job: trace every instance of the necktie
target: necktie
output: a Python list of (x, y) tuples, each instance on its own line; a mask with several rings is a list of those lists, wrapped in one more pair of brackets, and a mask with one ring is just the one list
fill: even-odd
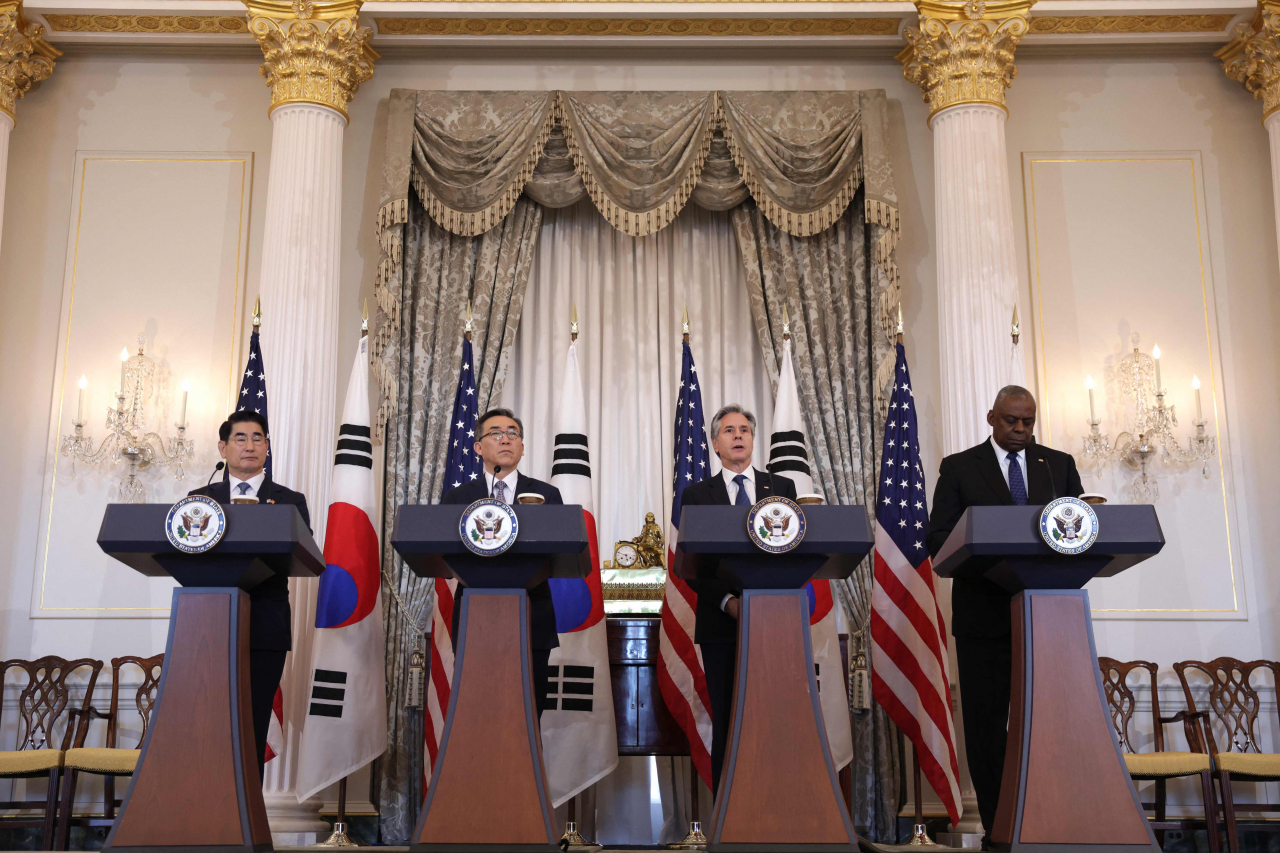
[(239, 495), (247, 495), (250, 489), (251, 489), (251, 485), (247, 482), (242, 482), (238, 484)]
[(1009, 452), (1007, 458), (1009, 465), (1009, 487), (1015, 505), (1028, 505), (1028, 495), (1017, 453)]
[(494, 498), (504, 503), (508, 503), (505, 493), (505, 483), (501, 480), (495, 480), (494, 487)]
[(740, 506), (750, 506), (751, 502), (746, 493), (746, 474), (738, 474), (732, 479), (738, 487), (736, 498), (734, 504)]

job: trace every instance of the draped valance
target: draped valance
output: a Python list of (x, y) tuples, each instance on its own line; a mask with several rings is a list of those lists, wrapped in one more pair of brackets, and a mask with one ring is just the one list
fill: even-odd
[[(390, 96), (382, 198), (376, 223), (382, 251), (375, 288), (385, 321), (374, 341), (375, 358), (399, 320), (399, 308), (386, 284), (398, 274), (411, 193), (441, 229), (464, 238), (487, 233), (505, 219), (522, 193), (543, 207), (564, 208), (587, 196), (615, 229), (639, 238), (666, 227), (689, 201), (707, 209), (728, 210), (751, 198), (766, 218), (788, 235), (806, 237), (823, 232), (839, 219), (862, 187), (867, 222), (875, 225), (874, 258), (892, 281), (890, 298), (896, 303), (897, 270), (893, 258), (900, 225), (889, 157), (886, 101), (884, 91), (727, 92), (420, 91), (395, 89)], [(395, 383), (381, 376), (385, 404)]]

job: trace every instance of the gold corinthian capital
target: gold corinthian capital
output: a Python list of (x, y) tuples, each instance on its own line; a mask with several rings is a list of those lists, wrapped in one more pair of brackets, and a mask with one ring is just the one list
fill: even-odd
[(977, 0), (917, 0), (919, 27), (906, 27), (904, 34), (908, 44), (896, 57), (903, 65), (905, 78), (921, 88), (924, 98), (930, 105), (930, 117), (948, 107), (969, 103), (985, 103), (1005, 108), (1005, 92), (1018, 72), (1013, 60), (1015, 49), (1028, 30), (1028, 14), (1034, 0)]
[(0, 110), (15, 120), (16, 101), (23, 98), (33, 84), (51, 77), (55, 61), (63, 54), (45, 40), (43, 28), (26, 20), (19, 0), (0, 2)]
[(1250, 24), (1237, 24), (1232, 40), (1214, 54), (1223, 62), (1225, 72), (1230, 78), (1242, 83), (1247, 91), (1263, 101), (1263, 121), (1280, 107), (1280, 2), (1259, 2), (1258, 11)]
[(373, 31), (359, 25), (358, 16), (362, 0), (247, 0), (249, 29), (259, 43), (264, 55), (260, 71), (272, 92), (271, 110), (291, 103), (311, 103), (329, 107), (347, 117), (346, 109), (361, 84), (371, 79), (378, 54), (369, 44)]

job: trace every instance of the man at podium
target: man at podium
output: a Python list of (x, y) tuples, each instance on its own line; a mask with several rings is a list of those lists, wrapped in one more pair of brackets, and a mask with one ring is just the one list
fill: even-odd
[[(286, 656), (291, 647), (291, 614), (287, 576), (275, 575), (250, 591), (250, 671), (252, 715), (260, 778), (264, 767), (267, 736), (273, 702), (284, 668)], [(242, 410), (232, 414), (219, 428), (218, 450), (226, 465), (227, 477), (222, 481), (193, 490), (188, 494), (209, 496), (220, 503), (270, 503), (295, 505), (309, 529), (310, 520), (305, 496), (272, 481), (264, 470), (269, 449), (268, 419), (257, 412)]]
[[(943, 458), (934, 494), (927, 541), (930, 556), (936, 556), (968, 507), (996, 505), (1042, 505), (1062, 496), (1079, 496), (1083, 490), (1073, 456), (1036, 444), (1033, 433), (1037, 410), (1033, 394), (1019, 385), (1002, 387), (986, 419), (992, 430), (991, 438), (972, 448)], [(990, 834), (998, 804), (1004, 763), (1011, 684), (1011, 593), (989, 580), (955, 578), (952, 582), (952, 634), (955, 639), (967, 760), (984, 829)]]
[[(495, 407), (477, 418), (474, 451), (484, 462), (484, 477), (457, 485), (443, 496), (442, 503), (467, 505), (488, 496), (512, 505), (521, 494), (538, 494), (545, 504), (562, 505), (564, 501), (558, 488), (546, 482), (518, 473), (517, 467), (524, 453), (522, 422), (508, 409)], [(531, 654), (535, 692), (539, 713), (546, 707), (550, 688), (549, 658), (551, 650), (559, 646), (554, 606), (549, 584), (544, 581), (528, 591), (531, 634)], [(456, 647), (461, 611), (462, 594), (454, 596), (452, 623), (455, 627), (453, 642)]]
[[(720, 579), (699, 579), (687, 581), (697, 595), (694, 641), (700, 646), (711, 707), (713, 734), (711, 754), (713, 793), (717, 791), (726, 750), (733, 696), (734, 679), (742, 589)], [(680, 505), (754, 505), (758, 500), (775, 495), (796, 500), (795, 484), (789, 477), (773, 478), (771, 474), (754, 469), (752, 463), (756, 419), (752, 413), (735, 404), (722, 407), (711, 421), (712, 447), (723, 465), (720, 474), (685, 487)]]

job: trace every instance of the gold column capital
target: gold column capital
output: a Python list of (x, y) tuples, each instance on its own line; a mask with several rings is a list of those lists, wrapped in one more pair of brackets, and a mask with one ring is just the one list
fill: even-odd
[(918, 27), (905, 27), (906, 46), (896, 57), (903, 64), (904, 78), (920, 87), (925, 101), (930, 104), (930, 118), (942, 109), (966, 103), (985, 103), (1005, 109), (1005, 92), (1018, 72), (1013, 60), (1015, 48), (1027, 32), (1029, 13), (1033, 0), (916, 0), (919, 17)]
[(51, 77), (55, 62), (63, 54), (45, 39), (43, 26), (29, 22), (23, 12), (21, 0), (8, 0), (0, 3), (0, 110), (16, 121), (16, 101), (25, 96), (32, 84)]
[(379, 55), (370, 45), (371, 29), (360, 26), (358, 16), (363, 0), (245, 0), (250, 31), (260, 44), (265, 59), (259, 70), (272, 90), (271, 110), (290, 103), (309, 103), (330, 107), (347, 118), (346, 108), (361, 84), (371, 79)]
[(1273, 0), (1260, 0), (1257, 11), (1250, 24), (1237, 24), (1231, 40), (1213, 55), (1221, 60), (1228, 76), (1244, 85), (1245, 89), (1263, 101), (1263, 121), (1280, 107), (1280, 3)]

